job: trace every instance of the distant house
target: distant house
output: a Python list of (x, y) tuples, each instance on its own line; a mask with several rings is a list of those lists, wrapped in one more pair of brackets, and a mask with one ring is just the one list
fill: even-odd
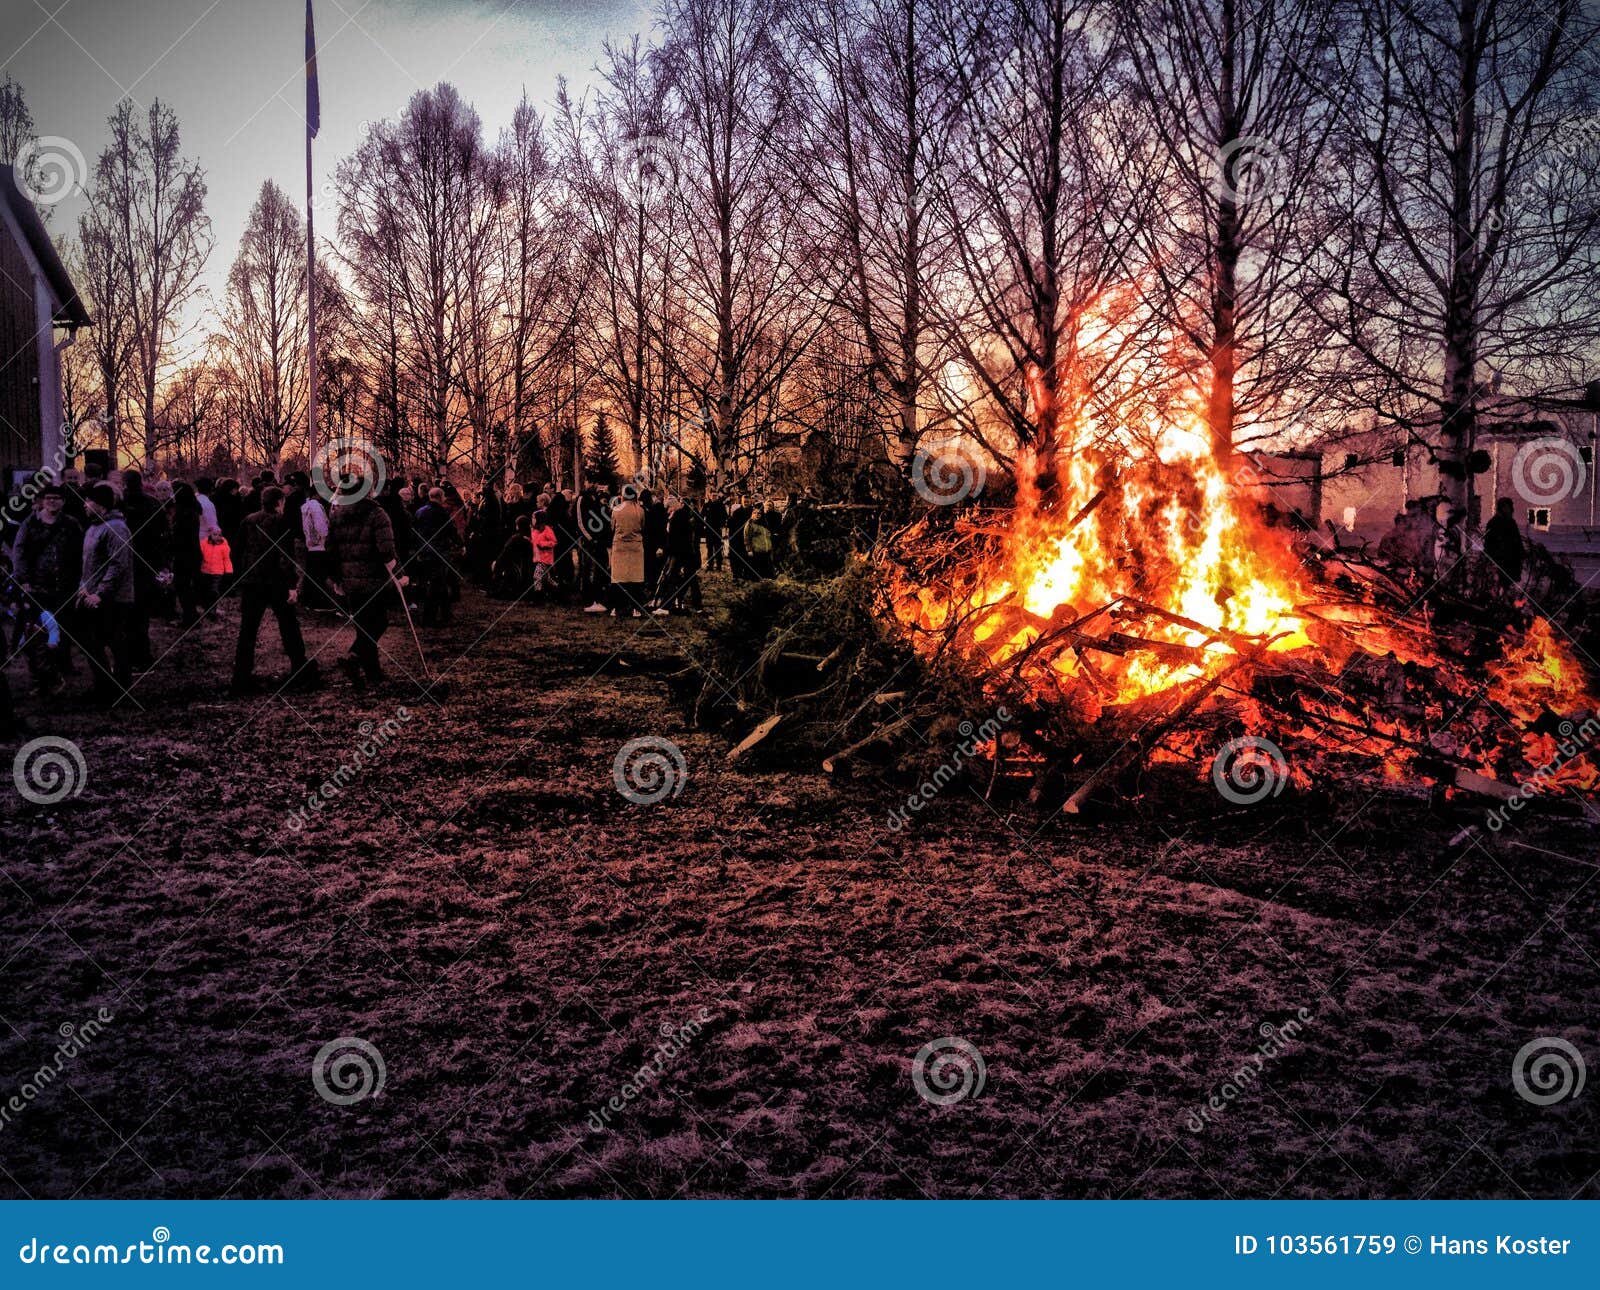
[(18, 186), (12, 166), (0, 165), (0, 352), (0, 468), (9, 482), (13, 472), (63, 466), (61, 351), (72, 342), (77, 329), (92, 322), (34, 205)]
[[(1346, 433), (1303, 451), (1248, 453), (1254, 496), (1285, 511), (1299, 511), (1321, 532), (1330, 524), (1341, 533), (1372, 539), (1383, 536), (1409, 501), (1438, 497), (1443, 490), (1436, 453), (1402, 429), (1390, 426)], [(1529, 420), (1525, 404), (1488, 404), (1481, 413), (1474, 442), (1485, 467), (1475, 476), (1474, 489), (1480, 519), (1490, 514), (1502, 497), (1515, 501), (1519, 522), (1533, 531), (1572, 532), (1600, 530), (1600, 472), (1596, 472), (1597, 414), (1575, 399), (1550, 397), (1536, 402), (1537, 416)]]
[[(1536, 531), (1570, 531), (1596, 527), (1600, 516), (1600, 475), (1594, 470), (1595, 430), (1593, 413), (1563, 408), (1531, 421), (1483, 419), (1477, 428), (1476, 447), (1488, 455), (1488, 469), (1475, 478), (1481, 516), (1487, 516), (1501, 497), (1515, 501), (1519, 522)], [(1406, 443), (1401, 431), (1373, 432), (1345, 441), (1322, 456), (1321, 517), (1345, 531), (1371, 537), (1383, 534), (1408, 500), (1440, 493), (1439, 470), (1424, 446)]]

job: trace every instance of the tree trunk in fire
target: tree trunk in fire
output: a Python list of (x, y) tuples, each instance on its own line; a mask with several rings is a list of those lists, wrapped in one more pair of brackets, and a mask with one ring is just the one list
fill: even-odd
[(1237, 367), (1236, 335), (1238, 298), (1237, 273), (1240, 250), (1240, 224), (1237, 203), (1226, 193), (1219, 201), (1217, 233), (1217, 281), (1213, 304), (1213, 341), (1211, 355), (1211, 387), (1209, 392), (1207, 418), (1213, 454), (1219, 465), (1229, 469), (1234, 449), (1235, 383)]

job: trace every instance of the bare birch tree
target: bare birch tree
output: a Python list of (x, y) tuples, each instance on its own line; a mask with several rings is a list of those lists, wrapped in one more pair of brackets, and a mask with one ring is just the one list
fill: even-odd
[(210, 221), (204, 210), (206, 187), (202, 168), (182, 156), (178, 121), (171, 109), (156, 99), (144, 110), (125, 99), (107, 120), (111, 138), (96, 167), (83, 240), (86, 254), (106, 257), (105, 269), (122, 278), (116, 289), (119, 306), (126, 310), (133, 334), (132, 396), (142, 423), (144, 460), (153, 461), (160, 447), (159, 395), (186, 308), (199, 289), (201, 275), (213, 244)]
[(1331, 298), (1330, 320), (1360, 367), (1359, 396), (1385, 420), (1405, 427), (1437, 451), (1443, 490), (1455, 503), (1474, 510), (1472, 468), (1479, 410), (1495, 372), (1531, 394), (1554, 379), (1575, 380), (1600, 331), (1600, 150), (1593, 124), (1600, 15), (1576, 0), (1353, 0), (1349, 26), (1334, 45), (1339, 71), (1332, 101), (1339, 113), (1346, 242), (1321, 266)]

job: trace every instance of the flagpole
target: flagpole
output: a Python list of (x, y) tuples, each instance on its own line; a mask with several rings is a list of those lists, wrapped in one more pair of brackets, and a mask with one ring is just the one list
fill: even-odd
[(311, 0), (307, 0), (307, 66), (306, 177), (308, 365), (307, 470), (314, 470), (317, 456), (318, 414), (318, 378), (316, 314), (316, 277), (314, 221), (313, 138), (320, 124), (320, 95), (317, 81)]
[(306, 139), (307, 215), (307, 257), (309, 357), (307, 464), (309, 470), (315, 463), (317, 450), (318, 407), (318, 377), (315, 284), (315, 263), (313, 210), (312, 139), (308, 129)]

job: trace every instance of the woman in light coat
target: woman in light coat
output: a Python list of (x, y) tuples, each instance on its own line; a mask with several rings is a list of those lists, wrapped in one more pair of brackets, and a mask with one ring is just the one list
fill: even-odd
[(612, 584), (612, 617), (620, 611), (631, 611), (632, 617), (641, 617), (646, 599), (645, 574), (644, 509), (634, 497), (624, 495), (615, 505), (612, 517), (612, 540), (609, 559)]

